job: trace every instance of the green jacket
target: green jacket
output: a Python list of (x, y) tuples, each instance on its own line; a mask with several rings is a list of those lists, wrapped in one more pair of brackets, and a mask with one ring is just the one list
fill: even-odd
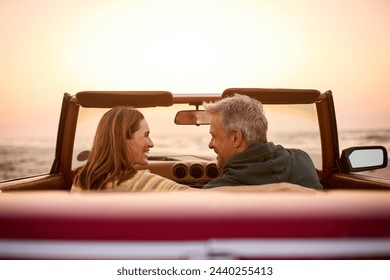
[(317, 189), (323, 188), (320, 182), (314, 165), (311, 159), (307, 153), (299, 149), (286, 149), (280, 145), (275, 145), (271, 142), (266, 143), (257, 143), (249, 147), (242, 152), (235, 155), (227, 162), (223, 168), (224, 176), (211, 181), (202, 188), (211, 188), (221, 186), (250, 185), (257, 185), (282, 182), (287, 182), (297, 184), (306, 187)]

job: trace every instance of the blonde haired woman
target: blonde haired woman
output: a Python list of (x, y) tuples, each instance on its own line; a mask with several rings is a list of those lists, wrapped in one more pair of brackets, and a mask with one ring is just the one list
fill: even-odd
[(86, 164), (77, 170), (73, 183), (72, 190), (86, 190), (127, 191), (131, 192), (150, 191), (168, 191), (188, 189), (190, 187), (182, 185), (163, 177), (151, 173), (147, 170), (136, 170), (134, 166), (137, 164), (145, 166), (148, 162), (147, 154), (154, 145), (149, 135), (150, 131), (147, 123), (142, 113), (133, 108), (120, 106), (113, 108), (104, 114), (98, 125), (92, 148)]
[[(87, 161), (85, 165), (76, 170), (76, 174), (73, 181), (72, 191), (116, 191), (139, 192), (158, 191), (162, 192), (195, 190), (196, 191), (210, 191), (214, 190), (223, 191), (265, 191), (267, 188), (250, 186), (237, 188), (235, 187), (220, 187), (213, 189), (195, 189), (152, 173), (148, 170), (138, 170), (133, 166), (138, 165), (147, 165), (148, 161), (147, 153), (154, 145), (149, 135), (150, 133), (149, 127), (142, 113), (135, 108), (120, 106), (111, 109), (103, 115), (98, 125), (92, 148)], [(267, 190), (292, 190), (305, 191), (304, 188), (295, 185), (287, 184), (282, 185), (274, 184)]]

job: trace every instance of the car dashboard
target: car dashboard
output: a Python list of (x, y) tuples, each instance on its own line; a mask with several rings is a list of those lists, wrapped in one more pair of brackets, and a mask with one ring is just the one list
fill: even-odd
[(215, 161), (195, 156), (172, 156), (168, 157), (164, 156), (153, 156), (149, 158), (148, 166), (138, 166), (137, 169), (147, 169), (154, 173), (182, 184), (197, 188), (202, 188), (204, 184), (220, 176), (220, 171), (217, 166)]

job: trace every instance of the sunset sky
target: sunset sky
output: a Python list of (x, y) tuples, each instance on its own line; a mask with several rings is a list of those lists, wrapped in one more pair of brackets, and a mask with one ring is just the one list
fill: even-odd
[(85, 90), (168, 90), (172, 92), (198, 92), (219, 93), (229, 87), (311, 88), (322, 91), (333, 90), (339, 127), (345, 129), (390, 128), (390, 1), (385, 0), (323, 1), (301, 0), (282, 1), (242, 0), (194, 0), (190, 1), (182, 0), (65, 0), (0, 0), (0, 95), (0, 137), (56, 136), (57, 127), (63, 92), (73, 94)]

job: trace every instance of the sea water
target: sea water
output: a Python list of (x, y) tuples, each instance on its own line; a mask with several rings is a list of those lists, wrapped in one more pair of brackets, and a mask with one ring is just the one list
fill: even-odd
[[(54, 161), (56, 139), (52, 138), (45, 139), (0, 139), (0, 180), (4, 180), (40, 174), (44, 174), (49, 172)], [(207, 147), (210, 136), (206, 134), (192, 136), (191, 138), (179, 135), (166, 137), (160, 136), (154, 139), (155, 148), (151, 149), (150, 156), (157, 155), (175, 155), (180, 154), (199, 155), (211, 158), (215, 158), (214, 152)], [(318, 133), (310, 132), (286, 132), (270, 135), (268, 140), (286, 147), (303, 149), (310, 155), (317, 168), (321, 170), (321, 153)], [(365, 130), (343, 131), (339, 132), (340, 153), (343, 149), (354, 146), (375, 145), (382, 145), (390, 152), (390, 129), (388, 130)], [(76, 142), (74, 159), (79, 152), (90, 149), (91, 140)], [(368, 174), (381, 177), (390, 178), (390, 167), (386, 168), (368, 172)], [(80, 165), (84, 163), (81, 162), (75, 165)]]

